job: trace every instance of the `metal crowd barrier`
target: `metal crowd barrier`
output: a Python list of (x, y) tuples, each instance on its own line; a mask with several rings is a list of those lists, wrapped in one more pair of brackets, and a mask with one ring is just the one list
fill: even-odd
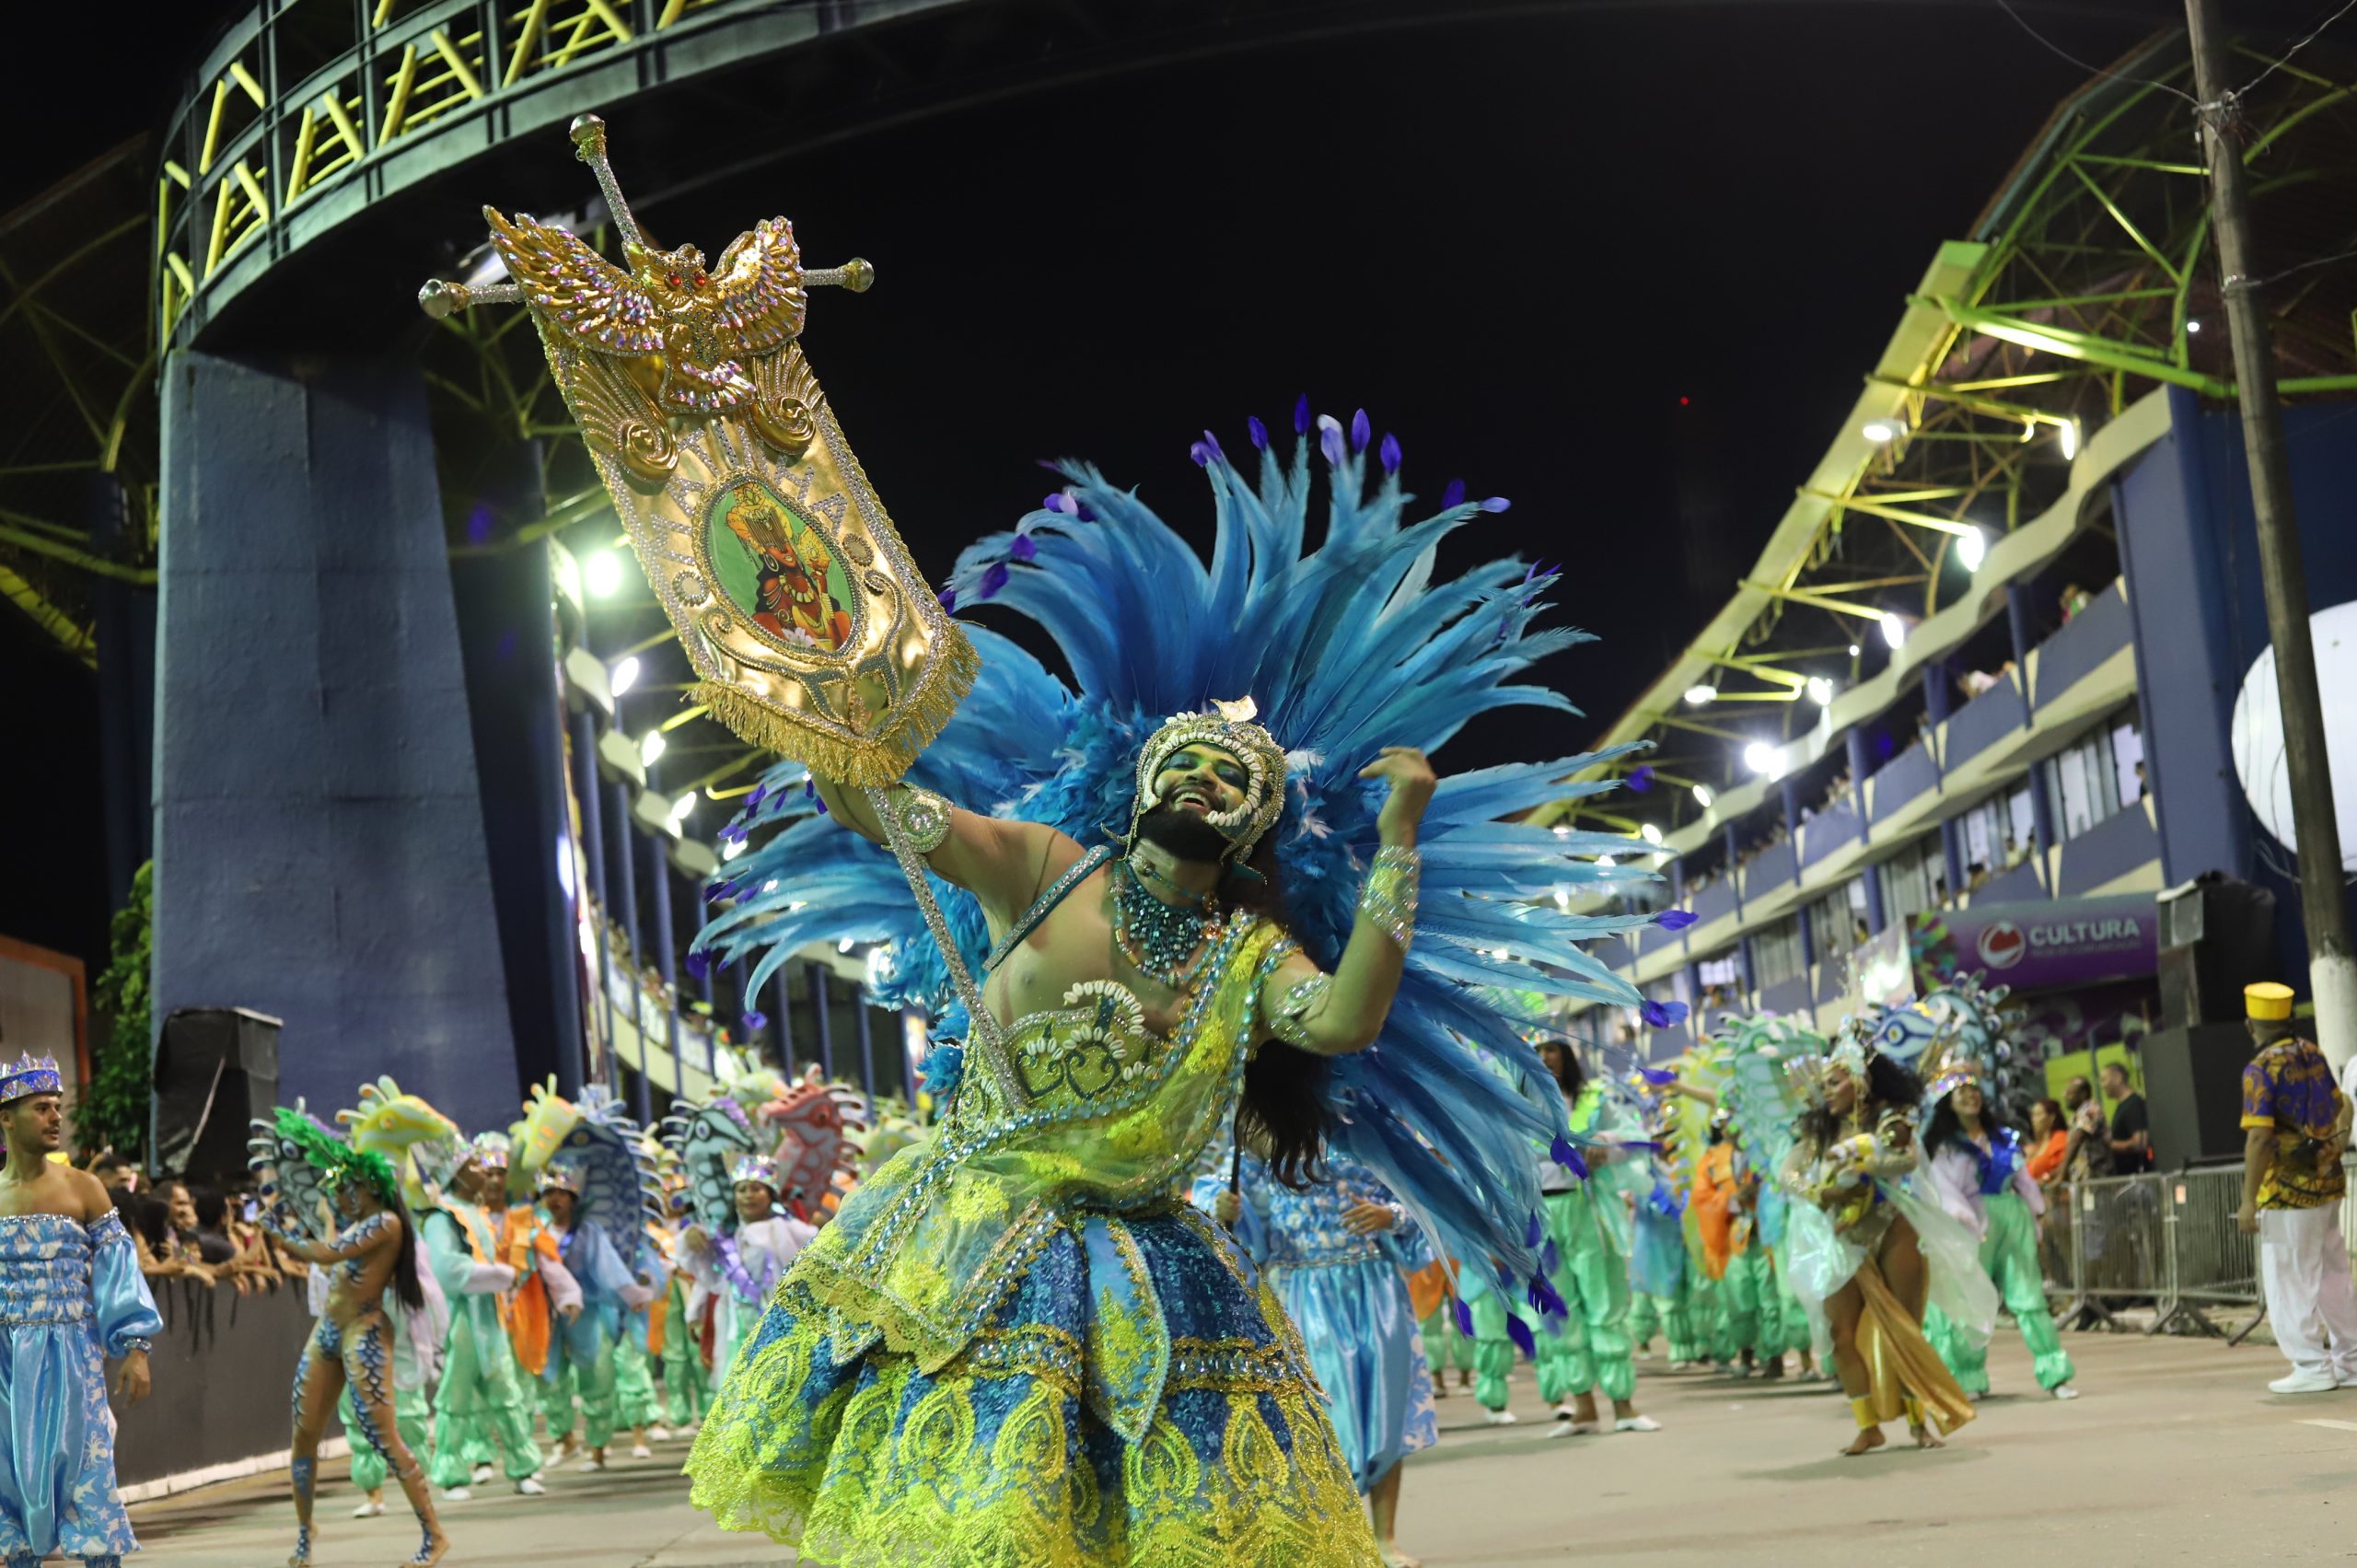
[[(2062, 1302), (2055, 1316), (2064, 1327), (2127, 1330), (2123, 1308), (2151, 1308), (2141, 1332), (2198, 1332), (2239, 1342), (2265, 1319), (2257, 1237), (2244, 1236), (2235, 1222), (2242, 1193), (2243, 1167), (2236, 1164), (2065, 1184), (2055, 1191), (2056, 1210), (2041, 1235), (2041, 1257), (2048, 1269), (2048, 1294)], [(2344, 1245), (2357, 1257), (2357, 1204), (2344, 1200), (2340, 1215)], [(2232, 1330), (2218, 1319), (2228, 1313), (2249, 1319)], [(2357, 1160), (2351, 1160), (2351, 1193), (2357, 1195)]]

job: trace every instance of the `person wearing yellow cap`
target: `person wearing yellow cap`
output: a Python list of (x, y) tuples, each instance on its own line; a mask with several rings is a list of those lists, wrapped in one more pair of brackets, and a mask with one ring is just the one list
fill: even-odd
[(2270, 981), (2246, 987), (2247, 1021), (2258, 1052), (2244, 1072), (2241, 1122), (2246, 1132), (2245, 1182), (2238, 1221), (2242, 1233), (2259, 1237), (2259, 1265), (2266, 1307), (2278, 1345), (2292, 1363), (2292, 1373), (2268, 1385), (2279, 1394), (2320, 1393), (2357, 1383), (2357, 1293), (2339, 1217), (2346, 1182), (2341, 1162), (2351, 1127), (2351, 1101), (2336, 1086), (2330, 1067), (2316, 1043), (2300, 1037), (2292, 1019), (2293, 991)]

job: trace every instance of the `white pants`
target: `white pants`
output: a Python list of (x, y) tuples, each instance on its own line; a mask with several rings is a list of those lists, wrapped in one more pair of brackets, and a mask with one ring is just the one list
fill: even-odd
[(2352, 1284), (2351, 1257), (2340, 1232), (2340, 1202), (2337, 1201), (2310, 1209), (2260, 1210), (2259, 1266), (2266, 1304), (2276, 1342), (2296, 1370), (2323, 1372), (2345, 1379), (2357, 1379), (2357, 1285)]

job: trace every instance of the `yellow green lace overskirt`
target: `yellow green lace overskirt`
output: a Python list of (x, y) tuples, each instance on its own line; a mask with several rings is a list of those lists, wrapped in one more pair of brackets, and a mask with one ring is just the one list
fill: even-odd
[(695, 1502), (726, 1528), (763, 1531), (797, 1548), (805, 1563), (875, 1568), (1372, 1568), (1381, 1560), (1298, 1338), (1277, 1304), (1200, 1214), (1186, 1211), (1125, 1219), (1168, 1330), (1171, 1353), (1152, 1422), (1133, 1443), (1104, 1424), (1086, 1394), (1090, 1359), (1120, 1358), (1121, 1318), (1097, 1313), (1079, 1221), (1057, 1232), (965, 1352), (930, 1376), (879, 1344), (840, 1364), (831, 1353), (830, 1315), (791, 1274), (727, 1377), (687, 1464)]

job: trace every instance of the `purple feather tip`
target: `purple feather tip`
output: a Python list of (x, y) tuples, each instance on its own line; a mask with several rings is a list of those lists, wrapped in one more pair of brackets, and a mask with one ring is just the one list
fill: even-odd
[(1352, 448), (1355, 451), (1364, 451), (1372, 441), (1372, 424), (1366, 411), (1362, 408), (1354, 412), (1350, 428)]
[(691, 948), (686, 956), (685, 966), (691, 976), (700, 981), (707, 977), (711, 970), (711, 960), (709, 953), (700, 948)]
[(1379, 458), (1384, 471), (1387, 474), (1397, 472), (1402, 460), (1402, 454), (1400, 445), (1396, 436), (1387, 433), (1382, 439), (1379, 448)]
[(944, 588), (935, 596), (943, 610), (946, 612), (954, 613), (957, 607), (957, 595), (953, 588)]
[(1528, 1298), (1532, 1307), (1550, 1318), (1563, 1318), (1568, 1316), (1567, 1305), (1544, 1274), (1533, 1277), (1528, 1289)]
[(749, 812), (758, 808), (768, 794), (768, 786), (763, 784), (756, 785), (747, 798), (745, 809)]
[(1067, 495), (1060, 492), (1051, 494), (1043, 499), (1042, 507), (1048, 511), (1069, 515), (1074, 511), (1074, 505)]
[(978, 598), (987, 600), (993, 598), (1005, 587), (1009, 578), (1009, 569), (1004, 562), (993, 563), (984, 573), (977, 590)]
[(1672, 932), (1682, 931), (1696, 923), (1699, 917), (1690, 912), (1674, 909), (1662, 912), (1656, 918), (1655, 923), (1662, 930)]
[(1542, 1248), (1540, 1257), (1541, 1273), (1550, 1276), (1557, 1270), (1560, 1262), (1560, 1252), (1552, 1239), (1549, 1239)]
[(1445, 487), (1441, 499), (1441, 505), (1444, 510), (1453, 509), (1463, 504), (1466, 494), (1466, 487), (1462, 479), (1451, 479)]
[(1009, 558), (1014, 561), (1027, 563), (1034, 561), (1038, 553), (1038, 547), (1033, 538), (1026, 534), (1018, 534), (1009, 549)]
[(1198, 441), (1190, 444), (1189, 450), (1190, 459), (1198, 466), (1207, 468), (1215, 460), (1216, 453), (1203, 442)]
[(1340, 467), (1346, 460), (1342, 433), (1338, 427), (1329, 424), (1322, 429), (1320, 436), (1320, 448), (1329, 466)]
[(814, 802), (816, 806), (818, 815), (824, 817), (830, 816), (830, 811), (823, 798), (814, 797)]
[(1656, 1028), (1665, 1028), (1682, 1022), (1689, 1015), (1689, 1010), (1687, 1005), (1681, 1002), (1664, 1003), (1649, 1000), (1641, 1006), (1641, 1016), (1646, 1024)]
[(1666, 1070), (1650, 1067), (1640, 1067), (1638, 1071), (1641, 1077), (1648, 1084), (1656, 1087), (1669, 1086), (1677, 1081), (1675, 1073)]
[(1455, 1322), (1462, 1338), (1470, 1340), (1476, 1337), (1474, 1319), (1469, 1304), (1461, 1296), (1453, 1300)]
[(1306, 434), (1313, 421), (1309, 401), (1305, 393), (1298, 397), (1294, 412), (1294, 424), (1296, 435)]
[(1550, 1150), (1550, 1158), (1579, 1179), (1585, 1180), (1590, 1174), (1589, 1168), (1578, 1149), (1566, 1139), (1559, 1135), (1553, 1142)]
[(1655, 780), (1655, 770), (1649, 765), (1640, 765), (1627, 775), (1626, 784), (1631, 790), (1637, 793), (1647, 793)]
[(1203, 445), (1207, 447), (1215, 459), (1225, 460), (1225, 453), (1214, 433), (1206, 428), (1202, 433)]
[(1509, 500), (1502, 496), (1492, 496), (1483, 500), (1480, 505), (1481, 511), (1488, 513), (1503, 513), (1509, 509), (1511, 504)]
[(744, 1013), (739, 1020), (748, 1032), (758, 1032), (766, 1028), (768, 1021), (766, 1015), (756, 1010)]
[(1536, 1212), (1528, 1216), (1526, 1231), (1526, 1244), (1535, 1249), (1539, 1244), (1543, 1234), (1543, 1229), (1540, 1217)]
[(1535, 1337), (1531, 1329), (1522, 1318), (1510, 1313), (1507, 1318), (1506, 1328), (1510, 1339), (1524, 1354), (1535, 1357), (1536, 1352)]
[(1254, 449), (1265, 450), (1269, 444), (1269, 433), (1263, 422), (1257, 416), (1248, 416), (1248, 434)]

